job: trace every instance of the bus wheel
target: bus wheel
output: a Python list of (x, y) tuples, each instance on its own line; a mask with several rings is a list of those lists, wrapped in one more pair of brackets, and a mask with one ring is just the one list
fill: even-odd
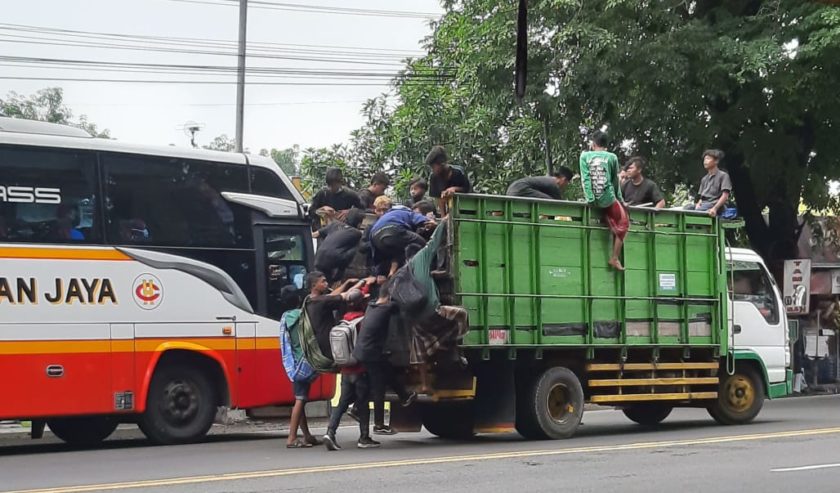
[(90, 446), (98, 444), (110, 436), (117, 429), (118, 422), (112, 418), (106, 417), (76, 417), (72, 418), (58, 418), (46, 421), (53, 434), (66, 443), (79, 446)]
[(746, 424), (753, 420), (758, 414), (763, 406), (764, 394), (761, 378), (752, 367), (738, 367), (733, 375), (724, 375), (718, 391), (718, 397), (714, 404), (708, 408), (709, 414), (720, 424), (729, 425)]
[(517, 407), (517, 428), (524, 437), (532, 439), (558, 439), (571, 437), (576, 431), (582, 418), (584, 401), (584, 395), (579, 379), (571, 370), (561, 367), (554, 367), (546, 370), (519, 394), (525, 399)]
[(465, 401), (440, 404), (425, 405), (422, 411), (422, 421), (425, 428), (432, 434), (444, 439), (465, 440), (474, 437), (474, 401)]
[(182, 365), (166, 365), (156, 371), (149, 389), (146, 412), (141, 417), (139, 425), (144, 434), (152, 441), (159, 444), (191, 443), (204, 437), (214, 421), (217, 410), (216, 392), (212, 383), (205, 373), (198, 369)]
[(673, 410), (672, 406), (655, 403), (640, 403), (624, 408), (623, 412), (627, 418), (636, 423), (645, 426), (654, 426), (659, 424), (667, 418)]

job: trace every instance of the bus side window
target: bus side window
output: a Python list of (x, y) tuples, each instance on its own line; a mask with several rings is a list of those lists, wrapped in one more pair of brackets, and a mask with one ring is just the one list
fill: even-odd
[(253, 244), (249, 211), (244, 207), (227, 202), (221, 195), (222, 191), (242, 192), (247, 190), (247, 175), (244, 166), (169, 158), (112, 154), (103, 154), (107, 203), (106, 212), (109, 240), (114, 243), (184, 247), (251, 248)]
[(758, 310), (769, 324), (774, 325), (779, 323), (779, 308), (768, 273), (760, 264), (752, 262), (736, 262), (733, 266), (731, 290), (735, 301), (743, 301), (752, 303)]
[(268, 169), (255, 166), (250, 166), (250, 176), (252, 191), (253, 194), (279, 198), (295, 201), (295, 199), (292, 193), (288, 189), (277, 174)]
[(97, 203), (97, 182), (94, 156), (89, 152), (3, 146), (0, 151), (0, 241), (44, 243), (96, 243), (102, 240), (96, 209)]

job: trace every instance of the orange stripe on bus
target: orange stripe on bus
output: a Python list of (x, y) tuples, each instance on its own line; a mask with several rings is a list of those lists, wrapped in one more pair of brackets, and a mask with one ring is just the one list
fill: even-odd
[(68, 248), (43, 248), (21, 247), (2, 247), (0, 250), (0, 258), (19, 259), (39, 259), (62, 260), (91, 260), (114, 261), (123, 261), (132, 259), (118, 250), (110, 249), (90, 249)]
[(237, 344), (239, 350), (279, 350), (279, 341), (275, 338), (245, 338), (239, 339), (214, 337), (216, 338), (168, 338), (113, 340), (69, 340), (47, 341), (0, 341), (0, 355), (68, 354), (89, 353), (110, 353), (150, 352), (157, 351), (167, 343), (173, 345), (184, 344), (201, 347), (208, 350), (229, 351), (237, 349)]

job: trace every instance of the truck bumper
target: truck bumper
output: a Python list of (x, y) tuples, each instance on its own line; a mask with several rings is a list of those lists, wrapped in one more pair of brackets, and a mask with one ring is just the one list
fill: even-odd
[(768, 398), (773, 399), (787, 396), (792, 394), (793, 382), (793, 371), (789, 368), (786, 372), (786, 377), (784, 382), (775, 383), (768, 386)]

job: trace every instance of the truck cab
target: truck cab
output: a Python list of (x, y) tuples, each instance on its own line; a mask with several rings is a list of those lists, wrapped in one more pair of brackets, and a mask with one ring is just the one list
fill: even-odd
[(748, 367), (762, 379), (763, 393), (770, 398), (782, 396), (789, 393), (788, 385), (790, 381), (791, 354), (788, 323), (780, 290), (760, 256), (751, 250), (731, 247), (727, 252), (727, 283), (730, 295), (730, 334), (735, 363), (738, 366)]

